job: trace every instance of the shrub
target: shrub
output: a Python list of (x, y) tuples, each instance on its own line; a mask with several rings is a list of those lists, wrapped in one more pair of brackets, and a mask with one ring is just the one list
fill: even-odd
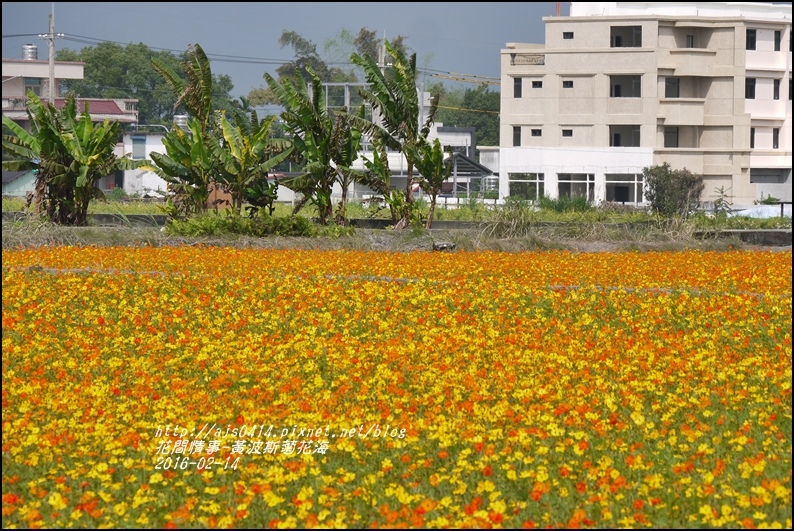
[(243, 217), (232, 211), (225, 216), (211, 213), (191, 217), (185, 220), (171, 219), (166, 226), (166, 232), (171, 235), (186, 236), (217, 236), (227, 234), (233, 234), (257, 237), (272, 236), (286, 236), (309, 237), (317, 234), (317, 229), (311, 220), (302, 216), (276, 217), (261, 215), (256, 218)]
[(702, 176), (693, 173), (685, 168), (681, 170), (672, 170), (668, 163), (643, 168), (645, 195), (653, 212), (664, 217), (686, 217), (698, 204), (702, 193), (705, 187)]
[(117, 187), (111, 190), (105, 194), (105, 198), (109, 201), (121, 201), (128, 198), (128, 194), (124, 190), (123, 188)]
[(539, 205), (542, 210), (549, 210), (560, 213), (565, 212), (586, 212), (595, 208), (592, 204), (585, 196), (578, 196), (570, 197), (564, 196), (556, 198), (551, 198), (547, 196), (540, 197)]

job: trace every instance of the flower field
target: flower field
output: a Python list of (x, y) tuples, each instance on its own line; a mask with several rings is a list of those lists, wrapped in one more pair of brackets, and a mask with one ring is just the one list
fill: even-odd
[(558, 527), (792, 527), (792, 253), (767, 251), (619, 253), (407, 253), (199, 248), (48, 247), (3, 251), (2, 372), (3, 449), (2, 527)]

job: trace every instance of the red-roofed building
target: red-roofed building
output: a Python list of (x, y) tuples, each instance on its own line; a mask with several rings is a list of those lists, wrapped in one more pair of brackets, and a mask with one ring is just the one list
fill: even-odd
[[(2, 59), (2, 113), (27, 129), (27, 115), (25, 106), (28, 90), (33, 91), (36, 95), (45, 100), (49, 91), (49, 60), (39, 60), (36, 46), (29, 44), (23, 46), (23, 59)], [(78, 113), (83, 111), (87, 103), (91, 117), (94, 122), (101, 122), (107, 119), (124, 123), (138, 123), (137, 99), (101, 99), (87, 98), (78, 100)], [(83, 79), (85, 63), (56, 61), (54, 65), (54, 82), (56, 89), (55, 107), (62, 108), (66, 102), (61, 96), (59, 88), (63, 80)]]

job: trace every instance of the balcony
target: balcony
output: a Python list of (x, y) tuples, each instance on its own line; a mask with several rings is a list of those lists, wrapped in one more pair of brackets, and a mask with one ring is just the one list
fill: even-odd
[(676, 76), (684, 76), (688, 75), (697, 76), (710, 75), (708, 76), (719, 75), (720, 67), (728, 67), (731, 65), (718, 65), (717, 56), (717, 51), (713, 50), (690, 48), (669, 50), (669, 56), (665, 59), (660, 59), (660, 68), (673, 69)]
[(704, 125), (704, 109), (705, 99), (695, 98), (673, 98), (660, 100), (658, 118), (663, 119), (665, 123), (689, 126), (697, 126)]

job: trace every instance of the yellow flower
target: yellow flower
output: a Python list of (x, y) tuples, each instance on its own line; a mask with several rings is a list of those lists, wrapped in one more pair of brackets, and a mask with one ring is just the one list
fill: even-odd
[(48, 503), (56, 510), (62, 510), (66, 508), (67, 504), (65, 500), (62, 495), (58, 492), (52, 492), (48, 499)]

